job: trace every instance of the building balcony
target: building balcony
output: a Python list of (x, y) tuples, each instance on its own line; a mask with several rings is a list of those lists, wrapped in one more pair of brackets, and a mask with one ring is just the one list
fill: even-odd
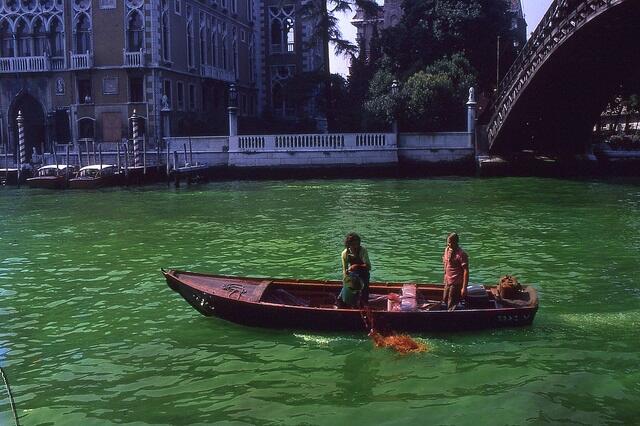
[(27, 73), (34, 72), (44, 72), (61, 70), (65, 68), (65, 59), (62, 57), (50, 57), (46, 55), (42, 56), (6, 57), (0, 58), (0, 73), (18, 73), (23, 72)]
[(88, 69), (92, 67), (93, 63), (93, 59), (91, 54), (87, 51), (86, 53), (80, 54), (74, 53), (70, 53), (70, 69)]
[(142, 47), (139, 51), (126, 51), (126, 49), (123, 49), (123, 67), (142, 67), (145, 65), (144, 56), (144, 51)]
[(200, 74), (202, 77), (211, 78), (223, 81), (230, 82), (235, 82), (236, 80), (235, 76), (233, 71), (226, 70), (215, 67), (208, 65), (202, 64), (200, 67)]

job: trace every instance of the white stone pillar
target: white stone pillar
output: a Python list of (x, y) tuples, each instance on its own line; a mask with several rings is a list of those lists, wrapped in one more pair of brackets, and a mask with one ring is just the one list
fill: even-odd
[(237, 100), (237, 90), (235, 84), (231, 84), (229, 90), (228, 118), (229, 120), (229, 136), (233, 137), (237, 136), (238, 130), (237, 109), (238, 111)]
[(469, 96), (467, 104), (466, 102), (467, 108), (467, 132), (471, 133), (475, 133), (476, 119), (476, 113), (477, 104), (475, 96), (475, 91), (472, 86), (469, 90)]

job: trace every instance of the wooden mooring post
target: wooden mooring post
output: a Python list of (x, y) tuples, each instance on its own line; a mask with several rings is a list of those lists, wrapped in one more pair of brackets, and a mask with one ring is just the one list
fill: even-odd
[(68, 184), (69, 178), (70, 158), (70, 147), (68, 143), (66, 146), (66, 161), (65, 176), (65, 180)]

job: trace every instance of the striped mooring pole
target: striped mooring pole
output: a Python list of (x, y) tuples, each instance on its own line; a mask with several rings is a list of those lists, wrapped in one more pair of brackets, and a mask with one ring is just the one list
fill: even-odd
[(132, 121), (133, 144), (134, 156), (134, 166), (138, 166), (141, 162), (141, 156), (139, 143), (138, 132), (139, 134), (138, 125), (138, 117), (135, 108), (132, 115), (130, 118)]
[(17, 120), (16, 118), (18, 130), (19, 154), (19, 169), (23, 169), (21, 167), (27, 163), (26, 153), (25, 138), (24, 123), (24, 119), (21, 111), (18, 111)]

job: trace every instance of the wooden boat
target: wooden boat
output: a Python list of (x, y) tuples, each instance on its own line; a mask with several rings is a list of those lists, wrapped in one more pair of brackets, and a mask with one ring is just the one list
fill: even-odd
[(35, 176), (26, 180), (29, 187), (36, 188), (42, 188), (57, 189), (64, 188), (67, 184), (67, 177), (72, 178), (75, 176), (77, 170), (74, 165), (45, 165), (38, 169)]
[(501, 299), (495, 286), (469, 286), (467, 299), (453, 311), (447, 311), (442, 301), (443, 286), (436, 284), (371, 283), (368, 309), (338, 308), (334, 302), (343, 284), (339, 281), (297, 280), (269, 278), (247, 278), (213, 275), (175, 270), (162, 271), (170, 288), (177, 292), (194, 308), (205, 316), (216, 316), (233, 322), (250, 326), (315, 330), (366, 331), (372, 329), (394, 331), (430, 331), (463, 330), (531, 325), (538, 308), (537, 292), (532, 286), (525, 286), (515, 299)]
[(122, 173), (116, 165), (99, 164), (82, 167), (75, 178), (69, 180), (69, 187), (73, 189), (91, 189), (109, 186), (119, 185), (122, 180)]

